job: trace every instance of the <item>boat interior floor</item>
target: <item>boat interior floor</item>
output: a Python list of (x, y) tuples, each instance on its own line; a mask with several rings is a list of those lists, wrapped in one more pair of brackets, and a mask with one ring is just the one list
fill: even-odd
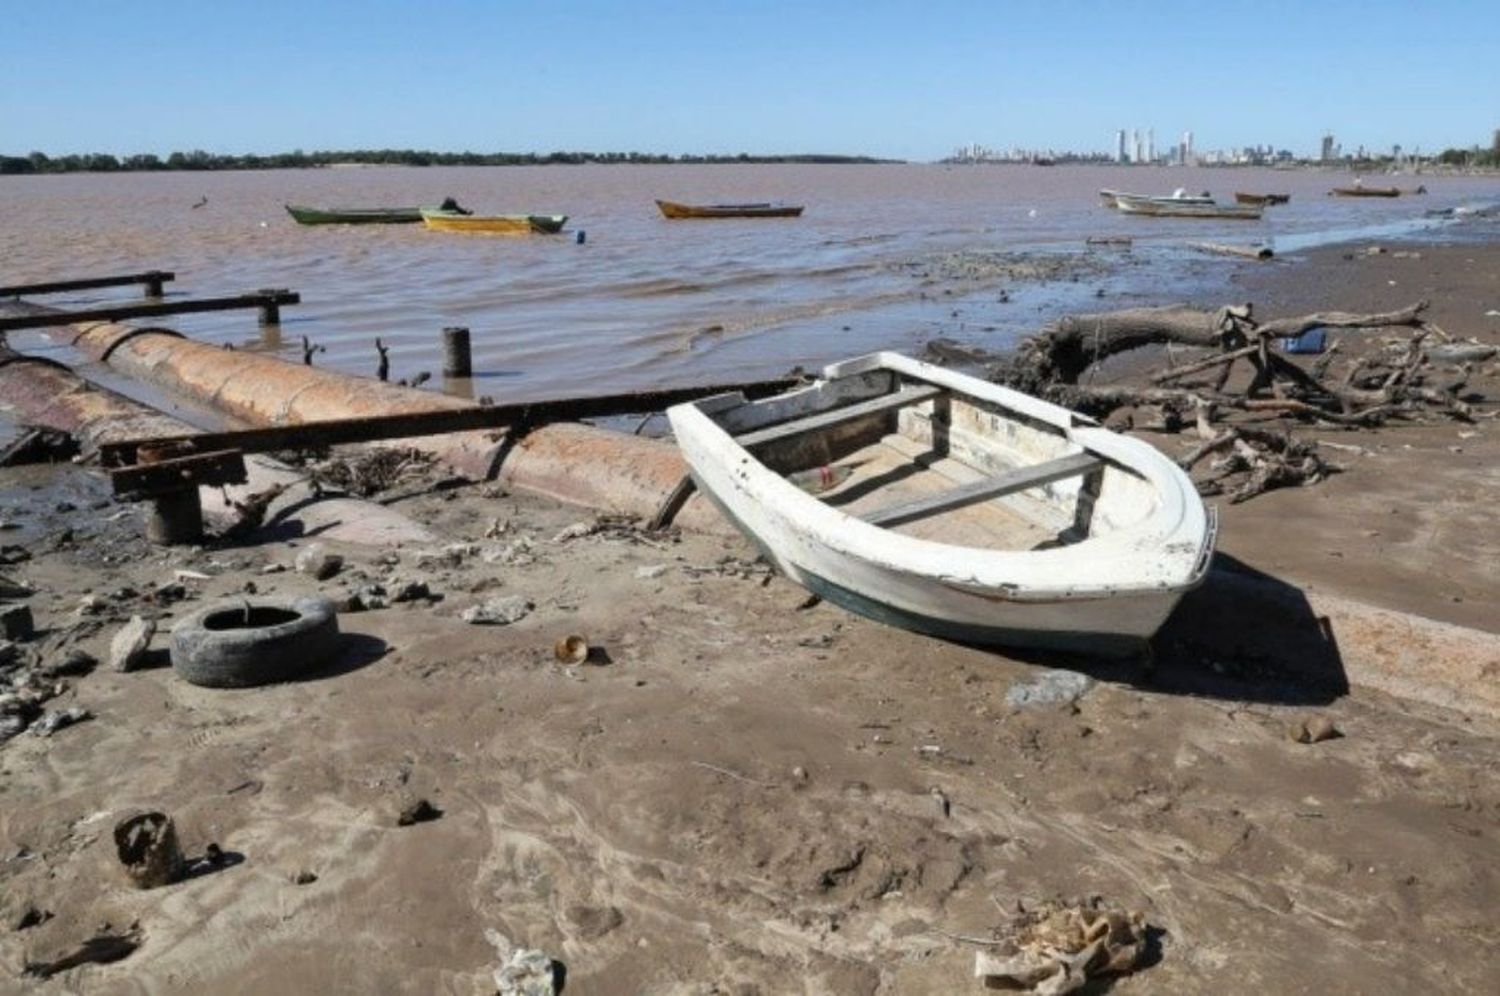
[[(817, 496), (826, 503), (852, 515), (866, 517), (897, 504), (927, 499), (987, 479), (985, 473), (899, 434), (888, 434), (877, 442), (841, 456), (832, 466), (854, 468), (847, 480)], [(1072, 541), (1072, 529), (1062, 534), (1024, 516), (1009, 505), (995, 499), (949, 509), (887, 527), (908, 536), (957, 545), (1008, 550), (1028, 550), (1049, 547)]]

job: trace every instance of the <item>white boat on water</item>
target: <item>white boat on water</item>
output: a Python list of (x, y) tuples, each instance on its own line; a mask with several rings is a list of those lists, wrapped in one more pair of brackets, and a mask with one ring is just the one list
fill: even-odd
[(1170, 204), (1214, 204), (1212, 196), (1207, 192), (1198, 195), (1190, 194), (1183, 188), (1178, 188), (1169, 195), (1147, 195), (1124, 192), (1106, 188), (1098, 191), (1104, 207), (1119, 208), (1119, 198), (1125, 197), (1140, 201), (1164, 202)]
[[(1137, 650), (1163, 623), (1181, 596), (1201, 581), (1213, 549), (1215, 521), (1184, 472), (1152, 446), (1050, 403), (962, 374), (886, 351), (830, 366), (810, 385), (758, 402), (726, 394), (671, 408), (666, 413), (697, 486), (788, 576), (827, 600), (874, 619), (945, 638), (968, 642), (1120, 654)], [(809, 479), (831, 485), (820, 494), (808, 493)]]
[(1249, 220), (1260, 220), (1264, 209), (1262, 205), (1218, 204), (1213, 201), (1176, 201), (1158, 198), (1142, 198), (1121, 193), (1116, 195), (1116, 207), (1124, 214), (1152, 216)]

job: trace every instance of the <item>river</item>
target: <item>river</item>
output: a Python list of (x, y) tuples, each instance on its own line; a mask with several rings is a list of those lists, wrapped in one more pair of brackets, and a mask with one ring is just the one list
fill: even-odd
[[(1369, 186), (1427, 187), (1426, 196), (1348, 200), (1325, 195), (1349, 175), (1310, 170), (914, 165), (748, 165), (401, 168), (397, 167), (206, 173), (96, 174), (0, 177), (0, 284), (166, 269), (176, 273), (168, 299), (233, 294), (272, 286), (298, 291), (303, 303), (285, 308), (280, 328), (258, 330), (253, 311), (179, 316), (164, 323), (207, 340), (301, 358), (303, 335), (319, 348), (317, 364), (373, 375), (378, 337), (391, 347), (392, 379), (432, 373), (428, 387), (508, 401), (770, 376), (881, 348), (912, 351), (937, 334), (998, 349), (1064, 311), (1209, 296), (1228, 267), (1252, 265), (1186, 251), (1189, 240), (1270, 242), (1281, 251), (1366, 234), (1406, 232), (1435, 224), (1428, 212), (1500, 198), (1495, 178), (1408, 176), (1368, 178)], [(282, 205), (371, 206), (435, 203), (450, 195), (480, 213), (565, 213), (570, 217), (563, 235), (512, 238), (431, 232), (419, 225), (303, 227), (293, 222)], [(1100, 187), (1162, 194), (1181, 187), (1232, 202), (1234, 190), (1289, 193), (1292, 200), (1255, 222), (1130, 218), (1099, 206)], [(652, 202), (657, 197), (683, 201), (780, 200), (807, 205), (796, 220), (666, 221)], [(443, 384), (439, 330), (450, 324), (473, 330), (475, 378)], [(49, 297), (45, 303), (83, 308), (137, 293), (122, 289)], [(1086, 248), (1090, 236), (1131, 236), (1130, 250)]]

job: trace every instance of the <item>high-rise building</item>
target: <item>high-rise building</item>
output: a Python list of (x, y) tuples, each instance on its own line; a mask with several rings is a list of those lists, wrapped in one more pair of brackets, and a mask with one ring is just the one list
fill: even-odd
[(1154, 134), (1154, 129), (1148, 129), (1147, 132), (1145, 161), (1148, 163), (1154, 163), (1155, 159)]
[[(1127, 161), (1126, 129), (1119, 129), (1117, 133), (1116, 152), (1116, 162), (1122, 164)], [(1497, 131), (1497, 142), (1500, 142), (1500, 131)]]
[(1132, 161), (1138, 164), (1143, 161), (1143, 145), (1141, 133), (1139, 129), (1134, 129), (1132, 133), (1133, 142)]
[(1336, 158), (1334, 143), (1334, 136), (1330, 133), (1325, 133), (1322, 139), (1320, 161), (1325, 162), (1330, 162)]
[(1192, 165), (1194, 156), (1193, 149), (1193, 135), (1191, 131), (1185, 131), (1182, 136), (1180, 154), (1180, 162), (1184, 165)]

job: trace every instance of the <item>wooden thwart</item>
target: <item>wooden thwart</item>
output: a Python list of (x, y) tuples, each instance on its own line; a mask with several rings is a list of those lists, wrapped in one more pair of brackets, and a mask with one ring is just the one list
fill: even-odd
[(1035, 465), (1017, 468), (1002, 474), (933, 495), (894, 504), (862, 516), (863, 520), (876, 526), (890, 527), (1040, 486), (1070, 477), (1083, 475), (1103, 467), (1105, 462), (1087, 452), (1066, 456)]
[(904, 387), (895, 392), (865, 401), (810, 415), (777, 425), (736, 436), (734, 441), (746, 448), (813, 432), (873, 414), (914, 404), (934, 398), (944, 393), (941, 388), (928, 385), (913, 385)]

